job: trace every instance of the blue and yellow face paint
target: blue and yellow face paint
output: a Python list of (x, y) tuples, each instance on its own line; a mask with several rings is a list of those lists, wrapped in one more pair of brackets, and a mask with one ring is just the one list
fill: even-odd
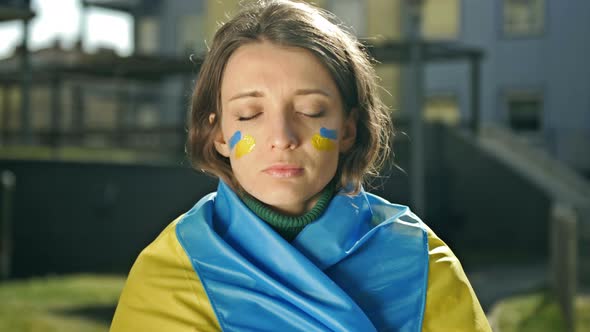
[(236, 131), (229, 140), (229, 144), (230, 150), (235, 148), (235, 157), (238, 158), (242, 157), (242, 156), (251, 152), (255, 146), (255, 141), (253, 137), (249, 135), (245, 135), (242, 137), (241, 131)]
[(315, 134), (312, 138), (312, 144), (317, 150), (322, 151), (331, 151), (335, 149), (337, 145), (333, 142), (338, 138), (337, 130), (332, 130), (322, 127), (319, 134)]

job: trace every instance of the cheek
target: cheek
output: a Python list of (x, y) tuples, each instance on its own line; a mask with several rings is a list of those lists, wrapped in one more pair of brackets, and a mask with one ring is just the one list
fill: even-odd
[(338, 135), (337, 130), (333, 129), (329, 129), (324, 127), (322, 127), (319, 134), (314, 134), (311, 139), (311, 144), (316, 150), (326, 152), (333, 151), (336, 149), (336, 145), (335, 141), (337, 140)]
[(253, 137), (249, 135), (245, 135), (236, 145), (235, 150), (235, 157), (238, 159), (247, 154), (251, 152), (254, 148), (256, 144), (254, 139)]
[(339, 157), (338, 149), (337, 148), (330, 150), (322, 150), (314, 149), (315, 155), (314, 166), (315, 164), (315, 172), (316, 180), (318, 185), (325, 185), (336, 173), (338, 167)]
[(233, 134), (229, 140), (229, 144), (230, 150), (233, 150), (237, 143), (241, 140), (242, 136), (241, 131), (238, 130)]
[(242, 135), (241, 131), (236, 131), (229, 140), (229, 146), (231, 151), (233, 151), (235, 158), (238, 159), (247, 154), (251, 152), (254, 148), (256, 144), (255, 139), (250, 135)]

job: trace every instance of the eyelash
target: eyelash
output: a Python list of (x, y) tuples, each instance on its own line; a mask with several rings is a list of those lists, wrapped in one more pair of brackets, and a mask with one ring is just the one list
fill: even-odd
[(299, 113), (307, 117), (312, 118), (319, 118), (323, 116), (324, 116), (325, 112), (324, 110), (320, 110), (319, 112), (311, 114), (305, 113)]
[(240, 116), (238, 117), (238, 121), (246, 121), (254, 119), (260, 115), (262, 113), (257, 113), (251, 116)]
[[(298, 113), (306, 117), (311, 118), (319, 118), (323, 116), (324, 116), (325, 112), (324, 110), (321, 110), (317, 113), (311, 114), (300, 112)], [(256, 113), (256, 114), (249, 116), (240, 116), (238, 117), (238, 121), (245, 121), (252, 120), (256, 118), (263, 113)]]

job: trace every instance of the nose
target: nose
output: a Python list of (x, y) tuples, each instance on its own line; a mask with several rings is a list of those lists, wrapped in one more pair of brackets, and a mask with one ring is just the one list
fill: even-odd
[(269, 129), (270, 144), (272, 149), (283, 150), (291, 150), (295, 148), (299, 145), (299, 138), (298, 138), (294, 122), (293, 120), (288, 118), (287, 114), (281, 114), (275, 116)]

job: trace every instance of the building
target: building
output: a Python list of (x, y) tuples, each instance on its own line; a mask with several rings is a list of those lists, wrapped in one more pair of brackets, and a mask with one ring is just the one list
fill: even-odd
[[(64, 49), (58, 39), (51, 47), (31, 52), (21, 46), (14, 51), (13, 55), (0, 61), (0, 124), (1, 132), (0, 141), (2, 145), (27, 143), (35, 145), (56, 146), (116, 147), (148, 150), (167, 149), (182, 153), (185, 136), (183, 132), (189, 88), (200, 63), (168, 54), (137, 53), (127, 56), (121, 56), (108, 49), (102, 49), (89, 53), (83, 50), (81, 39), (73, 49)], [(168, 81), (179, 83), (184, 87), (171, 93), (161, 90)], [(24, 87), (23, 82), (23, 65), (25, 57), (31, 81)], [(28, 99), (27, 107), (22, 106), (24, 99)]]
[[(590, 3), (584, 0), (561, 1), (553, 0), (508, 0), (496, 1), (424, 0), (422, 6), (422, 35), (426, 40), (473, 46), (483, 50), (484, 56), (481, 68), (479, 95), (480, 121), (482, 125), (494, 125), (509, 128), (534, 145), (544, 148), (552, 155), (577, 170), (586, 174), (590, 174), (590, 155), (587, 151), (590, 144), (590, 67), (585, 63), (590, 57), (590, 44), (586, 42), (583, 31), (590, 31)], [(83, 0), (85, 7), (98, 6), (128, 13), (134, 21), (134, 53), (139, 56), (170, 57), (189, 62), (189, 57), (198, 58), (205, 50), (218, 24), (238, 8), (240, 0), (151, 1), (141, 0)], [(404, 41), (410, 31), (408, 0), (315, 0), (317, 4), (333, 12), (362, 39), (372, 44), (393, 40)], [(428, 63), (425, 68), (425, 86), (424, 115), (427, 120), (443, 121), (451, 125), (460, 125), (470, 122), (472, 106), (469, 63), (465, 61)], [(172, 75), (161, 80), (151, 88), (163, 96), (157, 110), (147, 106), (137, 111), (142, 123), (181, 123), (192, 84)], [(410, 118), (410, 100), (409, 71), (403, 64), (383, 63), (376, 66), (386, 92), (382, 95), (398, 119)], [(193, 69), (192, 78), (197, 77)]]
[[(485, 124), (499, 125), (513, 130), (532, 144), (543, 148), (556, 158), (582, 173), (590, 174), (590, 100), (588, 92), (590, 88), (590, 45), (581, 31), (590, 31), (590, 3), (582, 0), (566, 1), (546, 0), (456, 1), (444, 0), (456, 8), (456, 33), (447, 37), (483, 49), (485, 54), (481, 76), (481, 121)], [(452, 109), (451, 105), (455, 104), (461, 118), (469, 114), (466, 80), (467, 74), (465, 66), (458, 64), (438, 64), (428, 66), (425, 79), (428, 99), (427, 105), (448, 105), (441, 108)]]
[[(566, 1), (541, 0), (464, 1), (458, 0), (424, 0), (422, 12), (422, 37), (428, 40), (439, 40), (473, 46), (483, 50), (484, 54), (481, 71), (481, 124), (502, 126), (511, 129), (532, 144), (543, 148), (556, 158), (582, 173), (590, 174), (590, 101), (589, 93), (590, 89), (590, 45), (582, 32), (590, 30), (590, 3), (583, 0)], [(469, 66), (465, 62), (428, 64), (425, 71), (425, 89), (424, 116), (430, 120), (439, 120), (452, 124), (468, 121), (470, 114)], [(408, 1), (348, 0), (327, 0), (320, 2), (351, 25), (360, 37), (406, 38), (409, 26)], [(388, 103), (403, 117), (408, 110), (407, 90), (408, 72), (402, 66), (378, 66), (384, 85), (393, 94)]]

